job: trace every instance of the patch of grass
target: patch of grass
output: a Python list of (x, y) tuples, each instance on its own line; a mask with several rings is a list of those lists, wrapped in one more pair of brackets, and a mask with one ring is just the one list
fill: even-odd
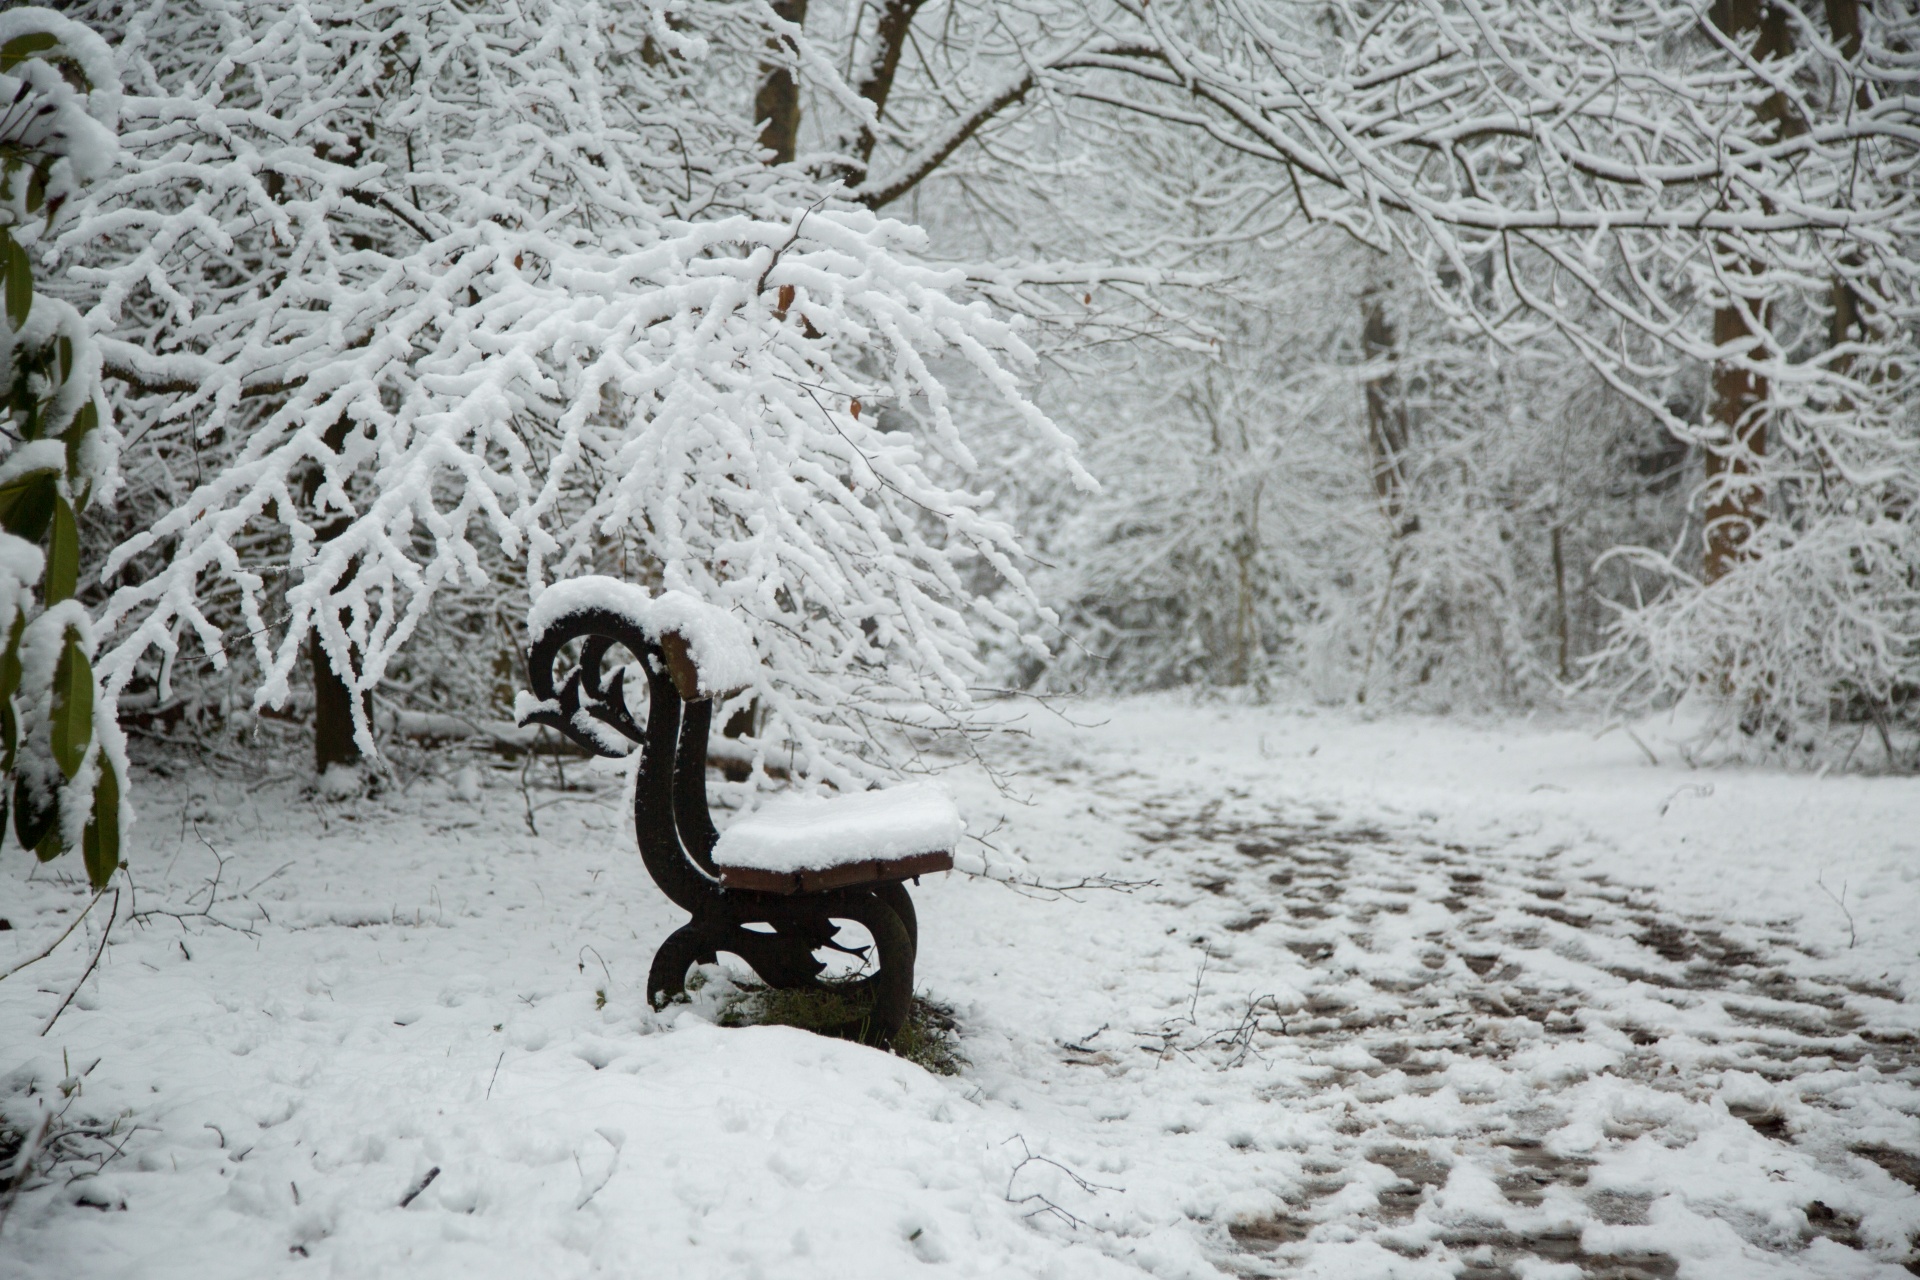
[[(736, 989), (725, 996), (715, 1020), (721, 1026), (781, 1025), (855, 1040), (867, 1017), (867, 1003), (830, 985), (820, 989), (779, 990), (754, 982), (735, 982)], [(952, 1007), (917, 994), (911, 1003), (906, 1022), (894, 1040), (892, 1052), (935, 1074), (956, 1076), (967, 1062), (958, 1047), (958, 1031)]]
[(958, 1047), (958, 1029), (951, 1006), (916, 995), (910, 1007), (907, 1020), (893, 1043), (894, 1052), (934, 1074), (948, 1076), (958, 1075), (967, 1062)]

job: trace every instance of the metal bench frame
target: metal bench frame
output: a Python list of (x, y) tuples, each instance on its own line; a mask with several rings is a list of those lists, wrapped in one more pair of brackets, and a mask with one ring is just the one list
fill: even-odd
[[(826, 1031), (871, 1044), (888, 1046), (904, 1024), (912, 998), (918, 920), (902, 879), (931, 868), (921, 863), (863, 864), (863, 883), (820, 891), (779, 893), (726, 887), (711, 855), (718, 838), (706, 797), (706, 760), (714, 699), (701, 693), (697, 672), (680, 637), (668, 633), (657, 644), (629, 620), (609, 609), (584, 608), (555, 621), (527, 653), (531, 693), (547, 707), (524, 717), (524, 722), (546, 725), (595, 755), (617, 758), (642, 751), (634, 799), (637, 840), (644, 865), (663, 893), (693, 918), (663, 941), (650, 966), (647, 994), (656, 1009), (683, 993), (689, 969), (726, 952), (740, 957), (770, 988), (829, 990), (860, 1011), (858, 1018)], [(624, 697), (625, 666), (602, 684), (602, 662), (616, 645), (631, 651), (647, 674), (649, 699), (646, 723), (635, 723)], [(814, 954), (823, 949), (861, 956), (871, 967), (856, 980), (822, 982), (825, 963)], [(838, 920), (859, 923), (874, 940), (871, 948), (850, 948), (835, 941)], [(583, 640), (580, 655), (556, 685), (554, 667), (564, 647)], [(621, 751), (586, 718), (635, 745)]]

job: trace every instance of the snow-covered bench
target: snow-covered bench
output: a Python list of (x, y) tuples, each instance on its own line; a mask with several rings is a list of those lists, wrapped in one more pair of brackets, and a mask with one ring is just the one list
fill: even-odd
[(921, 783), (839, 797), (790, 796), (772, 799), (754, 813), (737, 818), (721, 836), (712, 855), (725, 887), (783, 894), (821, 891), (888, 880), (898, 881), (952, 868), (952, 852), (965, 826), (951, 797), (935, 784)]
[[(648, 993), (658, 1007), (683, 992), (688, 969), (726, 952), (743, 958), (767, 984), (778, 988), (823, 987), (821, 950), (863, 953), (871, 970), (832, 989), (865, 1011), (841, 1031), (872, 1043), (887, 1044), (903, 1024), (911, 998), (917, 939), (917, 916), (903, 881), (952, 867), (952, 851), (964, 826), (951, 798), (930, 783), (832, 798), (781, 796), (734, 820), (723, 838), (715, 829), (705, 793), (706, 754), (715, 701), (751, 685), (759, 673), (751, 632), (734, 616), (683, 592), (652, 593), (606, 577), (584, 577), (546, 588), (529, 614), (529, 692), (519, 695), (518, 722), (550, 726), (593, 753), (618, 757), (642, 750), (635, 790), (636, 829), (643, 861), (659, 888), (694, 917), (662, 944), (651, 965)], [(645, 723), (636, 720), (625, 689), (633, 665), (608, 661), (616, 646), (631, 652), (648, 687)], [(872, 948), (848, 947), (835, 934), (848, 921), (861, 927), (872, 939)], [(575, 640), (582, 646), (557, 682), (554, 665)]]

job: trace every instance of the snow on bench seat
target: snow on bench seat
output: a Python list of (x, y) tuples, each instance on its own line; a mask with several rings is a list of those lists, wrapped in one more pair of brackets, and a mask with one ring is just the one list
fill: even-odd
[(758, 811), (737, 818), (722, 835), (711, 855), (725, 887), (776, 893), (817, 892), (859, 884), (902, 879), (952, 868), (952, 851), (965, 828), (952, 797), (936, 783), (917, 783), (838, 797), (784, 796), (767, 801)]

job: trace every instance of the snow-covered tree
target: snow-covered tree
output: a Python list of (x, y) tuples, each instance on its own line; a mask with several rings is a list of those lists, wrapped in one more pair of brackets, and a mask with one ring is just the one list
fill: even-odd
[[(760, 754), (775, 745), (815, 776), (850, 781), (878, 723), (944, 724), (967, 707), (979, 628), (1013, 623), (962, 578), (976, 561), (1019, 591), (1018, 544), (957, 477), (974, 465), (942, 367), (963, 371), (1045, 444), (1061, 477), (1085, 484), (1067, 439), (1021, 395), (1014, 373), (1030, 354), (1010, 325), (955, 295), (959, 274), (925, 261), (919, 232), (822, 194), (807, 174), (763, 162), (746, 102), (754, 69), (782, 28), (761, 6), (340, 0), (286, 8), (220, 0), (79, 6), (111, 41), (123, 83), (121, 168), (88, 191), (53, 242), (66, 292), (97, 333), (125, 446), (126, 475), (98, 619), (107, 705), (141, 685), (162, 696), (199, 649), (215, 666), (248, 659), (262, 704), (286, 700), (310, 644), (340, 685), (359, 747), (372, 747), (366, 701), (445, 598), (525, 590), (596, 567), (702, 597), (746, 619), (762, 645)], [(478, 653), (441, 649), (477, 667), (518, 648), (517, 634)]]
[[(1262, 653), (1311, 633), (1353, 691), (1431, 679), (1439, 651), (1477, 645), (1511, 686), (1569, 675), (1591, 623), (1567, 582), (1677, 583), (1663, 603), (1626, 614), (1612, 668), (1650, 697), (1704, 687), (1746, 712), (1795, 684), (1794, 724), (1816, 704), (1904, 715), (1915, 657), (1893, 583), (1910, 579), (1914, 264), (1912, 18), (1902, 7), (1613, 0), (1292, 7), (889, 0), (877, 5), (325, 2), (284, 10), (229, 1), (74, 5), (109, 38), (124, 87), (122, 166), (83, 195), (42, 251), (54, 285), (99, 338), (128, 484), (82, 531), (105, 557), (105, 706), (155, 705), (224, 664), (240, 695), (282, 706), (310, 660), (322, 764), (366, 748), (375, 693), (463, 700), (510, 690), (524, 593), (593, 567), (736, 608), (768, 647), (754, 742), (846, 780), (877, 722), (947, 723), (966, 708), (983, 626), (1035, 654), (1054, 630), (1026, 582), (1008, 513), (1050, 511), (1086, 530), (1147, 528), (1120, 500), (1081, 513), (1064, 485), (1085, 482), (1064, 439), (1014, 384), (1035, 333), (1061, 368), (1146, 333), (1167, 340), (1186, 440), (1253, 439), (1220, 423), (1297, 423), (1301, 388), (1340, 385), (1350, 469), (1309, 564), (1281, 567), (1272, 517), (1295, 509), (1257, 448), (1186, 452), (1147, 502), (1178, 511), (1181, 474), (1219, 497), (1172, 579), (1220, 598), (1176, 610), (1226, 678), (1250, 678)], [(1235, 305), (1277, 315), (1299, 275), (1246, 269), (1261, 254), (1312, 251), (1356, 283), (1331, 323), (1290, 391), (1260, 384), (1272, 356), (1219, 329)], [(1804, 541), (1815, 577), (1837, 556), (1885, 569), (1845, 660), (1808, 670), (1810, 650), (1740, 577), (1787, 572)], [(1636, 465), (1646, 420), (1704, 459), (1691, 549), (1665, 556), (1674, 513), (1569, 523)], [(993, 419), (1027, 497), (990, 506), (966, 432)], [(1095, 626), (1113, 610), (1094, 557), (1064, 593)], [(1226, 280), (1230, 306), (1170, 305), (1166, 281)], [(972, 261), (945, 265), (893, 209), (930, 222)], [(1733, 616), (1767, 655), (1728, 661), (1712, 631)], [(1211, 167), (1184, 195), (1165, 179), (1185, 147)], [(1602, 529), (1643, 550), (1588, 572)], [(1398, 310), (1369, 308), (1368, 271), (1396, 281)], [(1213, 210), (1199, 231), (1166, 215), (1181, 199)], [(1194, 664), (1165, 654), (1142, 662), (1159, 680)], [(1754, 608), (1692, 607), (1701, 590)]]
[[(1706, 464), (1696, 475), (1694, 536), (1683, 546), (1640, 558), (1636, 584), (1658, 567), (1669, 587), (1651, 610), (1627, 597), (1608, 678), (1656, 697), (1706, 691), (1761, 743), (1799, 741), (1835, 714), (1909, 720), (1920, 712), (1909, 588), (1916, 432), (1912, 416), (1920, 225), (1910, 177), (1917, 141), (1912, 62), (1920, 21), (1910, 5), (1594, 0), (1579, 3), (1260, 6), (1233, 0), (1172, 7), (1119, 0), (1101, 5), (903, 7), (929, 40), (849, 174), (855, 196), (882, 207), (957, 173), (954, 147), (978, 143), (967, 179), (1040, 182), (1064, 172), (1061, 146), (1028, 147), (1039, 120), (1087, 138), (1125, 118), (1138, 130), (1203, 135), (1271, 175), (1254, 193), (1409, 264), (1434, 306), (1502, 352), (1579, 361)], [(1863, 611), (1813, 589), (1838, 556), (1856, 565)], [(1803, 617), (1765, 607), (1785, 581), (1830, 602)], [(861, 49), (886, 50), (886, 19), (861, 31)], [(822, 165), (846, 130), (821, 129)], [(1152, 240), (1139, 226), (1106, 242)], [(1013, 213), (1003, 243), (1023, 234)]]

